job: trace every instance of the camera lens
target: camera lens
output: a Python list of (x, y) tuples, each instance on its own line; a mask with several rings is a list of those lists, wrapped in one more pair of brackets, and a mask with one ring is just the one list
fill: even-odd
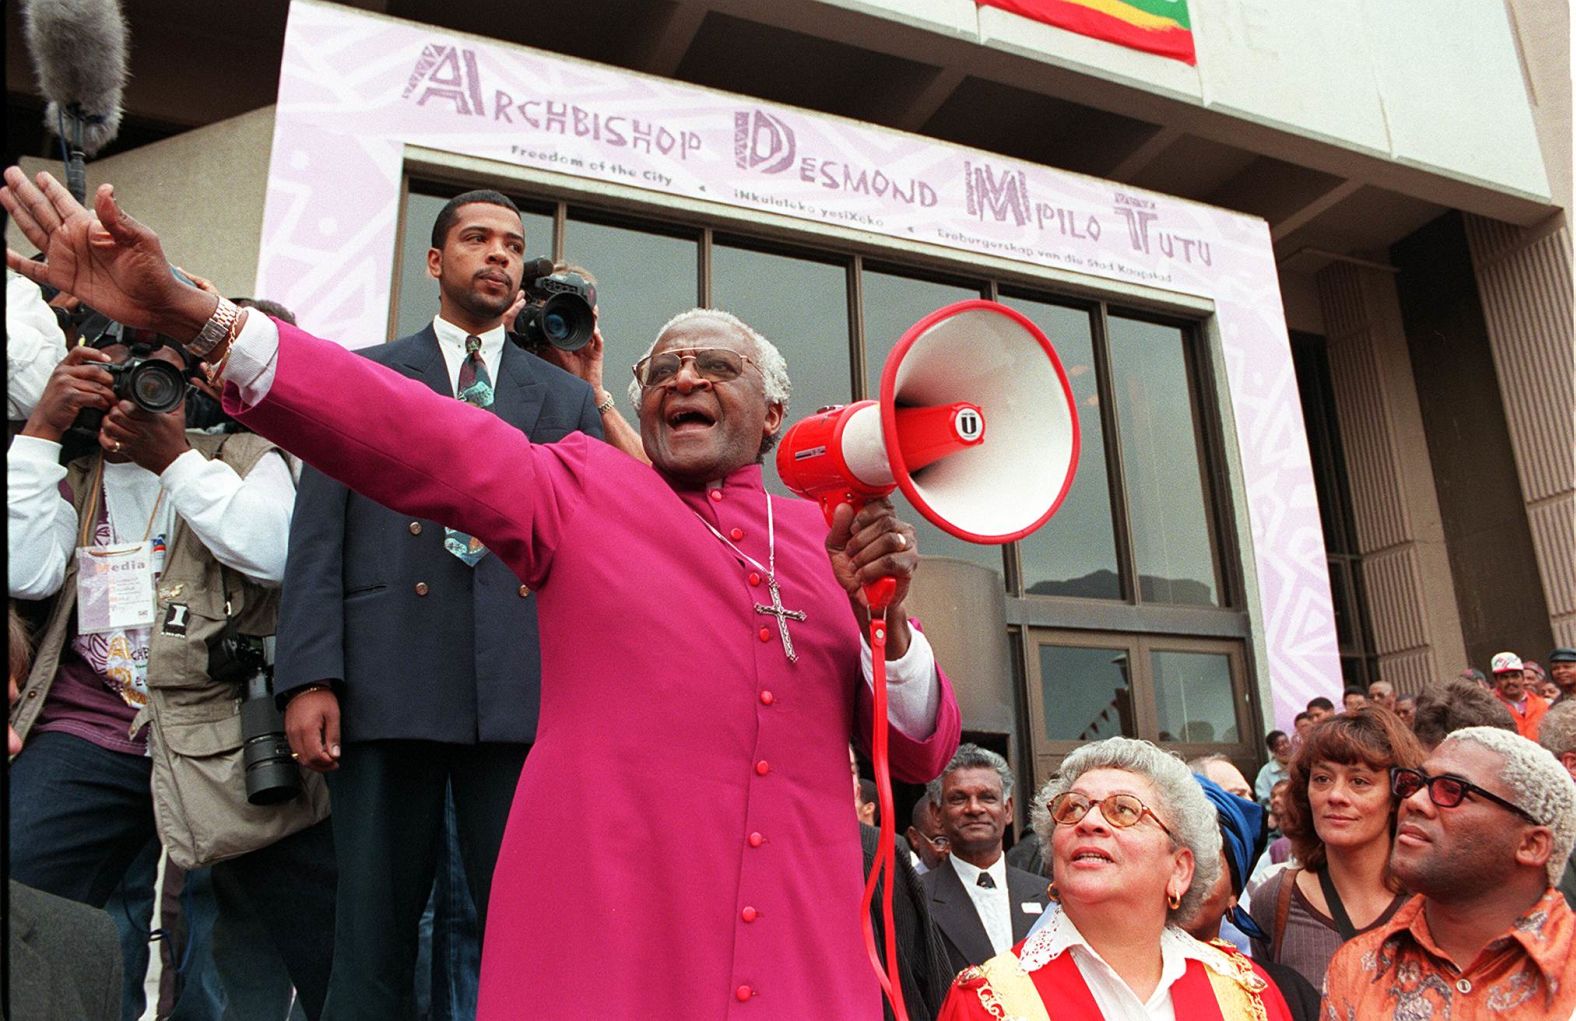
[(560, 293), (550, 298), (544, 303), (540, 315), (542, 334), (549, 343), (562, 350), (572, 351), (584, 346), (592, 338), (595, 322), (591, 307), (581, 296), (569, 293)]
[(161, 360), (148, 360), (132, 368), (125, 382), (128, 397), (138, 406), (151, 413), (168, 413), (181, 405), (185, 392), (185, 380), (180, 371), (171, 364)]
[(556, 344), (567, 339), (571, 331), (571, 327), (565, 316), (556, 312), (549, 312), (543, 316), (543, 328), (549, 340)]

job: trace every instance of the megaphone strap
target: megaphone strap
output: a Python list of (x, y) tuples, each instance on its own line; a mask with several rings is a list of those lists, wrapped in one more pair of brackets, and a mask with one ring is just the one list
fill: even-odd
[(771, 496), (768, 492), (766, 498), (768, 533), (768, 562), (765, 566), (744, 551), (697, 512), (696, 517), (717, 539), (733, 551), (735, 555), (764, 575), (771, 601), (770, 605), (755, 602), (754, 611), (759, 614), (775, 616), (785, 656), (789, 662), (798, 662), (787, 623), (789, 619), (803, 622), (808, 618), (803, 610), (790, 610), (782, 603), (779, 584), (775, 572), (775, 537), (773, 508)]

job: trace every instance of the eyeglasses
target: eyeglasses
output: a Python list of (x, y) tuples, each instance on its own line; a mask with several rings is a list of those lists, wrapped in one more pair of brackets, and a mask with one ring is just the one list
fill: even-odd
[(1056, 796), (1049, 804), (1049, 814), (1057, 825), (1074, 825), (1086, 816), (1091, 807), (1098, 805), (1104, 819), (1113, 827), (1123, 829), (1135, 826), (1146, 814), (1169, 836), (1174, 836), (1157, 815), (1133, 795), (1116, 793), (1097, 801), (1077, 792), (1068, 791)]
[(935, 849), (939, 851), (948, 849), (950, 846), (950, 839), (944, 835), (931, 836), (916, 830), (914, 831)]
[(1405, 799), (1426, 788), (1430, 799), (1433, 804), (1442, 808), (1458, 807), (1469, 793), (1498, 805), (1520, 816), (1535, 825), (1543, 825), (1527, 811), (1507, 800), (1461, 778), (1447, 774), (1430, 777), (1418, 770), (1401, 767), (1391, 767), (1391, 792), (1399, 798)]
[(747, 356), (727, 348), (702, 348), (685, 351), (669, 351), (644, 357), (633, 366), (634, 377), (644, 390), (668, 385), (676, 378), (684, 362), (691, 362), (694, 371), (700, 378), (715, 383), (726, 382), (737, 378), (752, 360)]

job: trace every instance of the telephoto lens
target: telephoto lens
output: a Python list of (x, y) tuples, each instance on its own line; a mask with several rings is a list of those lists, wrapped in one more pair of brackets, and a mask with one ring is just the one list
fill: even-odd
[(283, 720), (274, 700), (267, 671), (260, 670), (247, 680), (241, 707), (245, 780), (248, 801), (255, 805), (279, 804), (295, 797), (301, 793), (301, 779), (284, 732)]

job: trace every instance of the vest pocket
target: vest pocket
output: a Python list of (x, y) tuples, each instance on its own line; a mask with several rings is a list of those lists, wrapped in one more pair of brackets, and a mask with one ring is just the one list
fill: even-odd
[(183, 706), (180, 696), (190, 696), (191, 692), (152, 691), (153, 715), (149, 736), (156, 826), (172, 860), (188, 869), (228, 859), (272, 843), (328, 816), (328, 791), (320, 775), (302, 770), (302, 794), (282, 804), (257, 806), (247, 800), (242, 749), (243, 740), (239, 702), (233, 698)]

